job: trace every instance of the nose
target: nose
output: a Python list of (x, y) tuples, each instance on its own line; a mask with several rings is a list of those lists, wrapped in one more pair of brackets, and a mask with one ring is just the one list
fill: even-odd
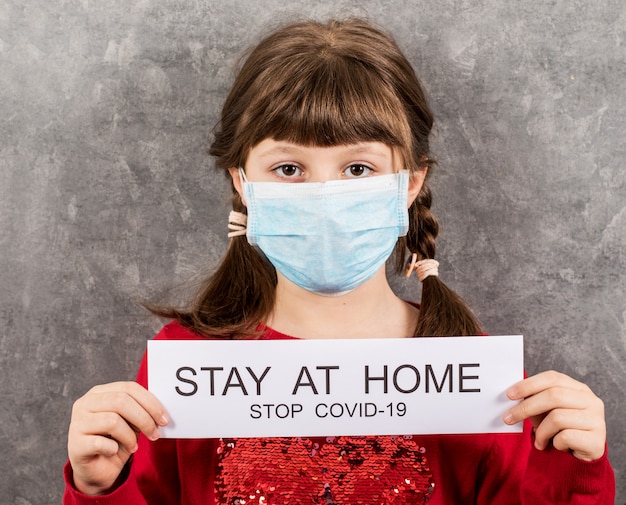
[(306, 182), (310, 182), (323, 183), (334, 180), (337, 180), (341, 178), (341, 174), (338, 172), (337, 167), (332, 164), (328, 163), (323, 163), (319, 162), (321, 163), (316, 163), (309, 168), (309, 175)]

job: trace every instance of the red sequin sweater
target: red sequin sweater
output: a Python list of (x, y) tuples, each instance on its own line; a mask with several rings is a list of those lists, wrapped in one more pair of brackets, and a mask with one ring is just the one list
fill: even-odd
[[(613, 472), (606, 456), (592, 462), (581, 461), (569, 454), (552, 449), (538, 451), (532, 447), (529, 425), (522, 434), (444, 435), (389, 437), (270, 438), (266, 439), (166, 439), (150, 442), (143, 436), (116, 489), (106, 496), (87, 497), (73, 487), (71, 465), (65, 467), (66, 488), (63, 500), (64, 505), (94, 504), (139, 505), (214, 505), (301, 505), (414, 504), (443, 505), (476, 504), (503, 505), (526, 504), (610, 505), (614, 504), (615, 486)], [(164, 327), (156, 338), (170, 340), (202, 339), (197, 335), (174, 322)], [(144, 356), (136, 381), (147, 386), (147, 369)], [(283, 339), (292, 338), (268, 329), (264, 339)]]

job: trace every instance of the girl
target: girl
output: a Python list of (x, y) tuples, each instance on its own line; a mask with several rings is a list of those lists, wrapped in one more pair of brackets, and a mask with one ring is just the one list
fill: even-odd
[[(229, 219), (231, 241), (224, 259), (188, 309), (151, 307), (156, 314), (174, 319), (155, 338), (175, 340), (213, 338), (303, 339), (406, 337), (481, 334), (481, 327), (463, 301), (438, 278), (434, 256), (438, 224), (430, 210), (431, 196), (426, 181), (433, 163), (428, 147), (433, 118), (414, 70), (390, 37), (363, 20), (295, 23), (271, 34), (249, 54), (227, 98), (210, 152), (233, 183), (233, 211)], [(606, 453), (603, 403), (583, 384), (556, 372), (541, 373), (509, 387), (507, 395), (521, 402), (502, 415), (506, 424), (525, 422), (524, 434), (375, 437), (331, 437), (320, 439), (159, 440), (159, 427), (169, 423), (168, 413), (146, 389), (146, 358), (135, 383), (115, 383), (95, 387), (74, 404), (69, 434), (64, 503), (169, 504), (317, 503), (328, 504), (549, 504), (613, 504), (614, 478)], [(396, 298), (387, 281), (384, 264), (395, 248), (397, 270), (403, 270), (409, 250), (408, 276), (415, 270), (423, 284), (420, 306)], [(259, 198), (259, 191), (272, 191), (272, 200)]]

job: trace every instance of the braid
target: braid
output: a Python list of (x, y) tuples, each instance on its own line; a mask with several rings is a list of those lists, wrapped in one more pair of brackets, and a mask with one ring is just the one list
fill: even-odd
[(407, 246), (410, 251), (417, 253), (419, 260), (426, 259), (434, 259), (436, 250), (436, 240), (439, 230), (439, 226), (437, 220), (434, 215), (430, 210), (432, 202), (432, 195), (429, 187), (424, 183), (416, 199), (409, 209), (409, 223), (417, 223), (417, 226), (411, 226), (407, 235)]
[[(478, 335), (483, 333), (479, 323), (469, 308), (459, 295), (448, 287), (436, 276), (430, 276), (423, 280), (419, 318), (415, 330), (415, 336), (443, 336)], [(396, 262), (396, 268), (398, 272), (404, 271), (405, 261), (404, 257), (406, 248), (412, 253), (416, 253), (419, 260), (426, 259), (434, 259), (436, 250), (436, 240), (439, 230), (439, 226), (436, 218), (430, 209), (432, 202), (432, 193), (425, 182), (419, 194), (409, 209), (409, 230), (397, 251)]]

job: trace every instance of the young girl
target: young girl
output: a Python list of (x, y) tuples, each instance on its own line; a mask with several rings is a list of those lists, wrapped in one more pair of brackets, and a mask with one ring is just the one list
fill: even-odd
[[(233, 184), (233, 211), (229, 217), (230, 243), (225, 258), (187, 310), (151, 307), (156, 314), (174, 319), (155, 338), (174, 340), (213, 338), (300, 339), (408, 337), (482, 334), (482, 328), (460, 298), (438, 279), (434, 248), (439, 225), (430, 210), (431, 196), (426, 180), (433, 163), (428, 147), (433, 118), (412, 67), (391, 38), (364, 20), (295, 23), (271, 34), (249, 54), (227, 98), (210, 152)], [(97, 386), (75, 403), (69, 433), (64, 503), (136, 504), (419, 504), (613, 504), (615, 480), (606, 455), (604, 405), (585, 385), (557, 372), (545, 372), (510, 386), (506, 395), (521, 402), (502, 415), (506, 424), (525, 422), (524, 434), (506, 434), (376, 437), (281, 438), (221, 440), (159, 440), (159, 427), (169, 424), (169, 416), (147, 387), (145, 357), (136, 381)], [(397, 270), (415, 271), (423, 283), (421, 305), (406, 302), (394, 295), (385, 276), (385, 262), (395, 249)], [(257, 192), (270, 187), (274, 199), (260, 199)]]

